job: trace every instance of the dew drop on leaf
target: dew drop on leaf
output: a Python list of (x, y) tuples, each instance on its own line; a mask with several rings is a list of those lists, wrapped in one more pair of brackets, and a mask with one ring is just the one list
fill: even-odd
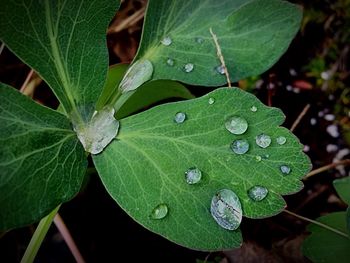
[(291, 172), (291, 168), (289, 166), (285, 165), (281, 165), (280, 168), (281, 172), (284, 174), (289, 174)]
[(220, 65), (220, 66), (215, 67), (215, 69), (217, 72), (218, 73), (222, 75), (226, 74), (225, 73), (225, 69), (224, 66)]
[(260, 155), (256, 155), (258, 156), (255, 156), (255, 160), (258, 162), (259, 162), (263, 159), (262, 158)]
[(186, 119), (186, 114), (182, 112), (179, 112), (175, 114), (174, 121), (177, 123), (183, 123)]
[(196, 43), (201, 44), (204, 42), (204, 39), (200, 37), (196, 37), (195, 40)]
[(168, 66), (172, 66), (170, 67), (174, 66), (175, 62), (173, 59), (169, 58), (168, 58), (166, 62)]
[(194, 167), (190, 168), (185, 172), (185, 178), (187, 183), (190, 184), (194, 184), (199, 183), (202, 177), (202, 173), (198, 168)]
[(261, 134), (257, 136), (256, 137), (256, 143), (259, 147), (263, 148), (267, 148), (271, 143), (271, 137), (265, 134)]
[(168, 213), (168, 208), (166, 204), (160, 204), (156, 206), (153, 210), (151, 214), (151, 218), (154, 219), (163, 219)]
[(189, 73), (193, 71), (194, 67), (195, 66), (191, 63), (188, 63), (184, 65), (184, 68), (183, 68), (186, 73)]
[(247, 122), (244, 118), (237, 116), (232, 116), (225, 122), (225, 126), (227, 130), (233, 134), (239, 135), (245, 133), (248, 127), (248, 123)]
[(257, 107), (255, 106), (253, 106), (249, 109), (253, 112), (256, 112), (257, 111)]
[(284, 136), (280, 136), (276, 138), (276, 142), (280, 145), (282, 145), (286, 143), (286, 138)]
[(169, 36), (165, 36), (167, 37), (164, 37), (161, 41), (162, 44), (166, 46), (170, 46), (172, 44), (172, 40)]
[(249, 149), (249, 144), (247, 140), (245, 139), (240, 139), (232, 142), (231, 147), (232, 151), (237, 154), (245, 154)]
[(254, 186), (248, 190), (248, 196), (254, 201), (260, 201), (264, 199), (267, 195), (268, 193), (268, 189), (266, 187), (260, 186)]
[(242, 209), (240, 201), (237, 195), (233, 191), (226, 189), (222, 189), (217, 192), (212, 199), (211, 204), (211, 214), (214, 219), (222, 228), (230, 230), (234, 230), (238, 228), (242, 220)]
[(211, 105), (215, 103), (215, 99), (211, 97), (211, 99), (210, 97), (208, 101), (209, 105)]

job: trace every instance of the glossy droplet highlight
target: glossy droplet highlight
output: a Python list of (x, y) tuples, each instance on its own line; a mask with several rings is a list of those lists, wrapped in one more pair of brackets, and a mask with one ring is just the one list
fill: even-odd
[(260, 186), (254, 186), (248, 190), (248, 196), (254, 201), (259, 201), (264, 200), (268, 193), (268, 189), (266, 187)]
[(182, 112), (179, 112), (175, 114), (174, 121), (177, 123), (183, 123), (186, 119), (186, 114)]
[(186, 73), (189, 73), (193, 71), (194, 69), (194, 65), (192, 63), (188, 63), (184, 65), (184, 68), (183, 68)]
[(289, 174), (291, 172), (291, 168), (289, 166), (285, 165), (281, 165), (280, 167), (280, 171), (284, 174)]
[(195, 40), (196, 43), (201, 44), (204, 42), (204, 39), (200, 37), (196, 37)]
[(247, 140), (245, 139), (240, 139), (232, 142), (231, 147), (232, 151), (237, 154), (245, 154), (249, 149), (249, 144)]
[(166, 204), (160, 204), (154, 208), (151, 214), (151, 218), (154, 219), (163, 219), (168, 213), (168, 208)]
[(167, 37), (164, 37), (161, 41), (162, 44), (166, 46), (170, 46), (172, 44), (172, 40), (169, 36), (165, 36)]
[(225, 73), (225, 69), (224, 66), (220, 65), (220, 66), (215, 67), (216, 72), (222, 75), (226, 74)]
[(263, 148), (267, 148), (271, 143), (271, 137), (265, 134), (261, 134), (257, 136), (256, 137), (256, 143), (259, 147)]
[(259, 162), (262, 160), (262, 157), (258, 155), (256, 157), (255, 155), (255, 159), (258, 163)]
[(257, 112), (257, 107), (255, 106), (253, 106), (249, 109), (253, 112)]
[(173, 65), (174, 67), (175, 61), (173, 59), (169, 58), (168, 58), (166, 62), (167, 65), (172, 67)]
[(209, 105), (211, 105), (215, 103), (215, 99), (213, 98), (209, 98), (208, 101)]
[(222, 189), (216, 193), (212, 199), (211, 204), (211, 214), (214, 219), (222, 228), (230, 230), (234, 230), (238, 228), (242, 220), (242, 209), (240, 201), (237, 195), (233, 191), (226, 189)]
[(237, 116), (232, 116), (225, 122), (225, 126), (227, 130), (233, 134), (239, 135), (245, 133), (248, 127), (248, 123), (247, 122), (244, 118)]
[(286, 143), (286, 138), (284, 136), (280, 136), (276, 138), (276, 142), (280, 145), (282, 145)]
[(185, 172), (185, 179), (188, 184), (194, 184), (199, 183), (202, 177), (202, 173), (198, 168), (194, 167), (189, 169)]

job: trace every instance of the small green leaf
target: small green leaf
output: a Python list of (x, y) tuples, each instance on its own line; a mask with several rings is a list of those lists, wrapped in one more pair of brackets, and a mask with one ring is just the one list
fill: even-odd
[(350, 205), (350, 176), (347, 176), (347, 177), (339, 179), (333, 181), (333, 184), (338, 194), (344, 202)]
[(286, 50), (299, 27), (301, 19), (301, 8), (285, 1), (275, 0), (225, 0), (217, 1), (211, 0), (201, 1), (175, 0), (171, 1), (157, 0), (149, 0), (141, 44), (137, 55), (134, 61), (146, 59), (152, 62), (154, 68), (153, 79), (172, 79), (195, 85), (216, 86), (226, 83), (226, 79), (217, 53), (217, 47), (210, 32), (210, 27), (217, 37), (227, 67), (233, 82), (249, 76), (260, 74), (272, 66)]
[[(203, 250), (214, 250), (238, 247), (242, 241), (239, 229), (234, 231), (226, 230), (218, 225), (212, 216), (210, 210), (212, 199), (217, 192), (223, 189), (231, 190), (239, 197), (243, 211), (243, 216), (253, 218), (261, 218), (278, 214), (286, 205), (281, 195), (299, 191), (302, 186), (300, 179), (310, 170), (310, 161), (302, 151), (302, 144), (286, 129), (278, 126), (283, 122), (284, 117), (280, 110), (267, 107), (250, 94), (236, 88), (232, 89), (222, 88), (197, 99), (158, 106), (147, 111), (121, 120), (121, 127), (119, 135), (102, 153), (93, 157), (94, 162), (107, 191), (128, 214), (145, 227), (175, 242), (187, 247)], [(248, 128), (243, 134), (234, 135), (224, 125), (233, 116), (239, 116), (247, 120)], [(264, 187), (268, 190), (267, 196), (256, 201), (249, 197), (249, 190), (256, 185)], [(246, 140), (250, 146), (246, 154), (235, 154), (231, 148), (235, 140)], [(160, 205), (167, 205), (167, 215), (158, 221), (151, 218), (151, 212)], [(271, 137), (271, 144), (266, 148), (259, 147), (256, 143), (256, 137), (263, 133)], [(196, 168), (201, 171), (201, 178), (194, 184), (188, 183), (188, 171)], [(286, 137), (286, 142), (281, 146), (276, 140), (280, 136)], [(281, 170), (282, 165), (290, 167), (289, 174), (283, 174)], [(252, 106), (256, 107), (256, 111), (251, 110)]]
[(106, 77), (108, 62), (108, 56), (106, 44), (106, 29), (119, 4), (120, 0), (100, 0), (96, 1), (82, 0), (67, 1), (61, 0), (43, 0), (39, 1), (25, 0), (11, 0), (2, 2), (0, 10), (0, 31), (2, 41), (20, 58), (37, 72), (51, 87), (68, 114), (72, 112), (79, 112), (83, 119), (89, 119), (93, 112), (94, 106), (101, 91)]
[(63, 115), (43, 106), (39, 105), (8, 86), (0, 84), (0, 122), (1, 126), (0, 133), (0, 142), (1, 146), (0, 157), (0, 231), (22, 226), (37, 221), (50, 212), (59, 204), (69, 200), (79, 191), (84, 175), (87, 164), (84, 150), (72, 129), (68, 119)]
[[(332, 263), (334, 262), (345, 263), (349, 262), (350, 254), (350, 238), (344, 236), (322, 227), (315, 224), (309, 224), (308, 229), (312, 234), (307, 238), (306, 238), (302, 246), (303, 254), (316, 263), (320, 262), (325, 263)], [(345, 234), (347, 234), (346, 223), (346, 212), (337, 212), (318, 218), (317, 221)]]

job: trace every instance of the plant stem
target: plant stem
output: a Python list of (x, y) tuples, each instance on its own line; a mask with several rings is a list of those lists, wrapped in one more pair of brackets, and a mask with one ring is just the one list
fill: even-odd
[(21, 263), (31, 263), (33, 262), (42, 243), (46, 235), (48, 230), (50, 227), (54, 217), (59, 209), (60, 205), (59, 205), (48, 215), (42, 219), (41, 220), (38, 225), (30, 241), (22, 258)]
[(319, 226), (335, 233), (344, 237), (349, 238), (349, 236), (345, 233), (341, 231), (327, 225), (317, 221), (301, 216), (290, 211), (286, 209), (283, 211), (293, 216), (305, 221), (315, 224)]
[(310, 177), (320, 173), (328, 170), (338, 166), (341, 165), (350, 165), (350, 159), (346, 159), (344, 160), (343, 160), (326, 165), (316, 169), (307, 174), (303, 179), (304, 180), (309, 178)]
[(292, 133), (300, 122), (301, 120), (305, 115), (309, 109), (310, 108), (310, 104), (307, 104), (297, 118), (294, 122), (291, 128), (290, 129), (290, 130)]

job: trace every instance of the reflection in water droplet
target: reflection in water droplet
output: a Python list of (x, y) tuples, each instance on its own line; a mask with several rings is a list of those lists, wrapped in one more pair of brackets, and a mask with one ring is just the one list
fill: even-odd
[(165, 36), (167, 37), (164, 37), (161, 41), (162, 44), (166, 46), (168, 46), (172, 44), (172, 40), (169, 36)]
[(225, 126), (227, 130), (233, 134), (239, 135), (245, 133), (248, 127), (248, 123), (247, 122), (244, 118), (237, 116), (232, 116), (225, 122)]
[(201, 44), (204, 42), (204, 39), (200, 37), (196, 37), (195, 40), (196, 43)]
[(248, 190), (248, 196), (254, 201), (260, 201), (264, 199), (267, 195), (268, 193), (268, 189), (262, 186), (254, 186)]
[(151, 214), (151, 218), (154, 219), (163, 219), (168, 213), (168, 208), (166, 204), (160, 204), (154, 208)]
[(215, 99), (211, 97), (211, 99), (210, 97), (208, 101), (209, 105), (211, 105), (215, 103)]
[(286, 143), (286, 138), (284, 136), (280, 136), (276, 138), (276, 142), (280, 145), (282, 145)]
[(257, 107), (256, 106), (252, 106), (250, 110), (253, 112), (256, 112), (257, 111)]
[(174, 66), (175, 63), (173, 59), (169, 58), (168, 58), (166, 62), (168, 66)]
[(262, 157), (258, 155), (256, 157), (255, 155), (255, 160), (259, 162), (262, 160)]
[(194, 184), (198, 183), (201, 179), (202, 175), (201, 171), (198, 168), (194, 167), (193, 168), (189, 168), (185, 173), (185, 178), (187, 183), (190, 184)]
[(183, 68), (186, 73), (192, 72), (194, 68), (194, 65), (192, 63), (188, 63), (184, 65), (184, 68)]
[(249, 149), (249, 144), (247, 140), (243, 139), (239, 139), (232, 142), (231, 147), (232, 151), (237, 154), (245, 154)]
[(224, 75), (225, 74), (225, 70), (224, 66), (220, 65), (220, 66), (215, 67), (215, 69), (219, 74)]
[(186, 114), (182, 112), (179, 112), (175, 114), (174, 121), (177, 123), (183, 123), (186, 119)]
[(216, 193), (212, 199), (211, 204), (211, 214), (215, 221), (222, 227), (229, 230), (234, 230), (238, 228), (242, 220), (242, 209), (240, 201), (237, 195), (233, 191), (226, 189), (222, 189)]
[(269, 136), (265, 134), (261, 134), (257, 136), (256, 137), (256, 143), (259, 147), (263, 148), (267, 148), (271, 143), (271, 139), (270, 136)]
[(284, 174), (289, 174), (291, 172), (291, 168), (289, 166), (285, 165), (281, 165), (280, 168), (281, 172)]

